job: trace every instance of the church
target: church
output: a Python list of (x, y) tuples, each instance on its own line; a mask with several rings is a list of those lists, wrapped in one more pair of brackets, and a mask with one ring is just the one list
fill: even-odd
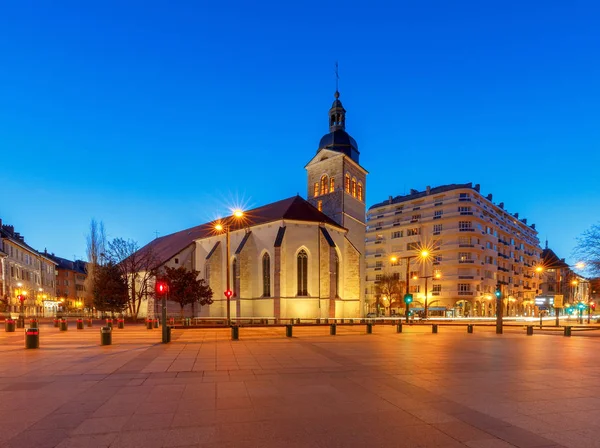
[[(159, 266), (184, 267), (197, 270), (213, 290), (213, 303), (207, 306), (184, 309), (186, 316), (220, 318), (227, 317), (227, 300), (224, 293), (228, 289), (232, 291), (229, 308), (232, 319), (347, 318), (362, 316), (365, 308), (365, 203), (367, 171), (360, 165), (358, 144), (346, 131), (346, 112), (336, 91), (334, 101), (329, 111), (329, 132), (321, 138), (317, 151), (305, 167), (307, 174), (307, 201), (299, 196), (291, 197), (234, 215), (155, 239), (140, 250), (151, 251)], [(156, 307), (150, 296), (141, 308), (140, 317), (153, 316)], [(178, 304), (169, 304), (169, 314), (179, 313)]]

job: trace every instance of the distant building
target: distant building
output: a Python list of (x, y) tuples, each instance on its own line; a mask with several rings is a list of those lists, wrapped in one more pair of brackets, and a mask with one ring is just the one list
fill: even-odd
[(538, 298), (548, 299), (548, 304), (554, 304), (556, 295), (561, 295), (565, 306), (575, 304), (579, 302), (588, 302), (591, 297), (592, 287), (592, 282), (576, 272), (571, 266), (567, 264), (564, 258), (559, 258), (553, 250), (548, 247), (548, 242), (541, 254), (540, 266), (541, 276), (539, 293)]
[(87, 277), (87, 263), (81, 260), (77, 260), (73, 261), (50, 254), (45, 255), (57, 263), (56, 288), (56, 311), (63, 310), (71, 310), (75, 311), (84, 309), (86, 300), (86, 292), (84, 284)]
[(55, 300), (56, 275), (55, 270), (56, 263), (42, 253), (38, 252), (26, 243), (23, 235), (15, 231), (13, 226), (3, 224), (0, 219), (0, 246), (4, 255), (0, 257), (0, 262), (2, 267), (1, 282), (1, 292), (10, 312), (18, 312), (22, 309), (25, 315), (39, 316), (44, 314), (44, 309)]
[[(425, 191), (411, 190), (409, 195), (392, 197), (369, 208), (367, 216), (367, 239), (366, 244), (367, 278), (366, 297), (372, 312), (376, 303), (382, 303), (389, 311), (404, 313), (403, 291), (384, 298), (379, 284), (385, 274), (398, 279), (404, 287), (408, 260), (409, 290), (414, 299), (412, 306), (416, 312), (423, 310), (426, 296), (429, 307), (429, 315), (450, 316), (494, 316), (496, 304), (494, 293), (497, 286), (501, 287), (504, 299), (504, 315), (532, 315), (534, 311), (534, 299), (539, 281), (535, 268), (539, 263), (541, 251), (535, 225), (528, 225), (526, 219), (519, 219), (518, 213), (511, 214), (506, 211), (503, 203), (493, 204), (492, 195), (482, 196), (479, 186), (469, 183), (445, 185), (433, 188), (427, 187)], [(417, 254), (425, 248), (429, 253), (429, 258), (420, 259)]]

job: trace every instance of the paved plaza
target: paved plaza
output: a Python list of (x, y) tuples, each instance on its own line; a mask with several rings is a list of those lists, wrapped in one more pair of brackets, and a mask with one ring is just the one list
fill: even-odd
[(228, 329), (175, 330), (172, 344), (159, 344), (160, 331), (137, 326), (113, 331), (113, 346), (100, 346), (99, 326), (75, 331), (73, 323), (67, 332), (42, 324), (39, 350), (24, 350), (23, 333), (0, 333), (0, 446), (8, 448), (141, 447), (460, 447), (485, 448), (600, 447), (600, 389), (596, 386), (600, 373), (600, 358), (595, 352), (599, 340), (596, 332), (582, 332), (566, 338), (560, 333), (526, 335), (522, 327), (507, 329), (503, 335), (495, 335), (493, 327), (477, 327), (472, 335), (464, 328), (440, 327), (438, 334), (431, 334), (431, 326), (405, 326), (403, 334), (396, 334), (394, 326), (375, 326), (372, 335), (365, 334), (365, 325), (338, 326), (337, 336), (329, 336), (329, 327), (294, 327), (294, 338), (286, 338), (283, 328), (241, 328), (239, 341), (231, 341)]

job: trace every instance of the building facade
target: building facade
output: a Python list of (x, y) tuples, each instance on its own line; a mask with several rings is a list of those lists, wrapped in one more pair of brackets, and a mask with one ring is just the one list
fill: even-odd
[(51, 305), (48, 303), (45, 311), (51, 315), (59, 311), (83, 311), (86, 303), (86, 294), (85, 283), (87, 276), (87, 263), (81, 260), (77, 260), (73, 261), (56, 256), (53, 254), (44, 254), (56, 263), (56, 301)]
[[(423, 310), (426, 298), (430, 316), (456, 316), (485, 317), (494, 315), (496, 306), (494, 293), (497, 287), (502, 288), (504, 316), (533, 315), (536, 290), (539, 285), (539, 275), (535, 268), (539, 263), (541, 251), (535, 225), (528, 225), (526, 219), (519, 219), (518, 213), (511, 214), (506, 211), (503, 203), (493, 204), (492, 195), (482, 196), (480, 186), (469, 183), (447, 185), (434, 188), (427, 187), (425, 191), (412, 190), (408, 195), (394, 197), (370, 207), (367, 216), (367, 233), (366, 250), (367, 274), (366, 297), (370, 312), (376, 312), (375, 306), (379, 304), (392, 313), (404, 313), (403, 295), (407, 276), (409, 293), (413, 294), (413, 310), (417, 312)], [(382, 297), (381, 279), (393, 277), (402, 283), (394, 297)], [(426, 251), (427, 257), (420, 257), (421, 251)]]
[(0, 219), (0, 245), (5, 256), (2, 261), (2, 296), (7, 307), (6, 311), (16, 313), (21, 311), (27, 316), (40, 316), (44, 314), (45, 303), (49, 300), (55, 300), (56, 273), (55, 269), (56, 263), (43, 254), (30, 247), (25, 241), (24, 236), (14, 230), (13, 226), (3, 224)]

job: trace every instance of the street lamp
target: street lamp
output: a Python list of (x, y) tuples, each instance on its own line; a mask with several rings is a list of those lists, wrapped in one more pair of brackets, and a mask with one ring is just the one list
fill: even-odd
[(441, 279), (441, 274), (439, 271), (434, 274), (420, 277), (421, 279), (425, 279), (425, 289), (424, 310), (424, 314), (426, 320), (428, 317), (428, 279), (431, 278)]
[(230, 228), (234, 219), (240, 219), (244, 217), (244, 213), (241, 209), (236, 209), (231, 216), (218, 223), (214, 227), (217, 232), (225, 232), (226, 236), (226, 289), (224, 292), (226, 299), (227, 325), (231, 327), (231, 321), (230, 300), (233, 294), (230, 283)]
[(412, 302), (412, 296), (409, 292), (410, 274), (410, 259), (419, 257), (422, 259), (426, 259), (430, 256), (430, 252), (426, 249), (422, 249), (418, 254), (404, 257), (398, 257), (394, 256), (390, 257), (390, 261), (395, 264), (399, 259), (406, 260), (406, 293), (404, 297), (405, 305), (405, 313), (406, 321), (408, 324), (409, 318), (410, 303)]

